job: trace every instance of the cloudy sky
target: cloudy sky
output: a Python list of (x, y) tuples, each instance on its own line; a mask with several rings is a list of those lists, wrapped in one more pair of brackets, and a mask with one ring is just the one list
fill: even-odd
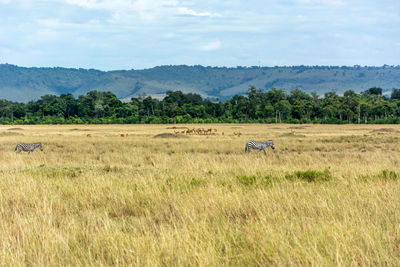
[(214, 66), (236, 66), (315, 65), (400, 65), (400, 0), (210, 0), (0, 0), (0, 63), (7, 63), (21, 66), (91, 68), (105, 70), (150, 68), (159, 65), (176, 65), (180, 64)]

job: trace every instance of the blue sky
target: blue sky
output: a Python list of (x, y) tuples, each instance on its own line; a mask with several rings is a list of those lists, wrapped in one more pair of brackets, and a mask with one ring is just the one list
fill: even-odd
[(0, 0), (0, 63), (7, 63), (21, 66), (91, 68), (106, 70), (150, 68), (159, 65), (178, 65), (232, 66), (319, 65), (400, 65), (400, 0), (258, 0), (118, 0)]

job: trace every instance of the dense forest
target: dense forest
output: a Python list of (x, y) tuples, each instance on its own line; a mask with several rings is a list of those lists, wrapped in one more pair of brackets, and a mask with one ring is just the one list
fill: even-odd
[(275, 123), (400, 123), (400, 89), (393, 89), (390, 97), (383, 95), (381, 88), (371, 88), (359, 94), (350, 89), (341, 96), (334, 92), (329, 92), (321, 96), (316, 93), (307, 93), (298, 89), (287, 92), (283, 89), (260, 90), (251, 85), (245, 95), (236, 95), (225, 101), (212, 101), (208, 99), (203, 99), (199, 94), (191, 93), (186, 94), (179, 91), (168, 91), (164, 99), (159, 100), (143, 94), (138, 97), (133, 98), (128, 102), (122, 102), (112, 92), (91, 91), (76, 98), (72, 94), (52, 95), (44, 95), (39, 100), (21, 103), (4, 100), (0, 100), (0, 123), (5, 124), (70, 124), (93, 123), (99, 124), (118, 123), (230, 123), (242, 122)]

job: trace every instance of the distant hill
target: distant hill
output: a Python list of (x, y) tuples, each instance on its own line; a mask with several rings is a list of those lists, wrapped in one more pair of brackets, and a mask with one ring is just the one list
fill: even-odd
[(76, 96), (84, 94), (91, 90), (110, 91), (116, 94), (118, 98), (127, 100), (139, 94), (145, 93), (154, 97), (161, 97), (169, 90), (180, 90), (184, 92), (196, 92), (207, 98), (218, 98), (222, 100), (237, 94), (244, 94), (251, 84), (258, 88), (269, 89), (273, 87), (284, 88), (288, 91), (298, 88), (308, 92), (314, 91), (320, 94), (330, 91), (335, 91), (340, 94), (349, 89), (359, 92), (376, 86), (383, 88), (385, 92), (389, 92), (394, 88), (400, 88), (400, 66), (366, 67), (356, 66), (352, 67), (310, 66), (278, 67), (238, 67), (234, 68), (193, 66), (163, 66), (142, 70), (136, 70), (102, 71), (91, 69), (49, 68), (28, 68), (7, 64), (0, 64), (0, 98), (16, 101), (25, 102), (36, 99), (45, 94), (52, 94), (59, 95), (65, 93), (71, 93)]

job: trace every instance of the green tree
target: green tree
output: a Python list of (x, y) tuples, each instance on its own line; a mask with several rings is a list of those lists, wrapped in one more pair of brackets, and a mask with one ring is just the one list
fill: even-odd
[(242, 95), (235, 95), (232, 99), (232, 100), (234, 111), (236, 118), (241, 119), (241, 118), (245, 119), (246, 124), (247, 123), (249, 119), (250, 102), (248, 98)]
[[(256, 118), (258, 113), (259, 114), (262, 114), (262, 112), (260, 113), (259, 110), (261, 110), (260, 106), (262, 98), (262, 91), (254, 86), (250, 86), (247, 93), (246, 94), (248, 98), (249, 109), (248, 114), (249, 112), (248, 116), (252, 118)], [(247, 123), (248, 119), (248, 117), (246, 120)]]
[(278, 111), (278, 116), (280, 124), (283, 117), (284, 120), (285, 118), (289, 118), (291, 111), (291, 106), (288, 100), (282, 100), (277, 103), (276, 103), (275, 107), (275, 111)]
[(279, 118), (280, 123), (282, 118), (281, 113), (283, 112), (285, 113), (288, 109), (288, 104), (290, 107), (290, 103), (287, 100), (287, 96), (284, 90), (280, 89), (273, 88), (267, 92), (266, 95), (267, 100), (269, 101), (274, 108), (275, 114), (275, 122), (277, 123)]
[(392, 100), (397, 99), (397, 100), (400, 99), (400, 89), (393, 89), (391, 94), (391, 98)]
[(383, 92), (382, 88), (376, 87), (372, 87), (374, 88), (371, 88), (367, 90), (362, 94), (366, 95), (382, 95), (382, 90)]
[(350, 123), (351, 122), (354, 115), (357, 114), (358, 114), (358, 123), (360, 123), (360, 98), (358, 94), (357, 94), (352, 90), (348, 90), (344, 93), (343, 100), (343, 101), (345, 105), (345, 115), (346, 113), (348, 123)]
[(61, 111), (64, 117), (64, 118), (68, 119), (70, 116), (77, 115), (77, 112), (78, 108), (76, 99), (74, 98), (72, 94), (62, 94), (58, 99), (56, 105), (57, 105), (57, 109)]

